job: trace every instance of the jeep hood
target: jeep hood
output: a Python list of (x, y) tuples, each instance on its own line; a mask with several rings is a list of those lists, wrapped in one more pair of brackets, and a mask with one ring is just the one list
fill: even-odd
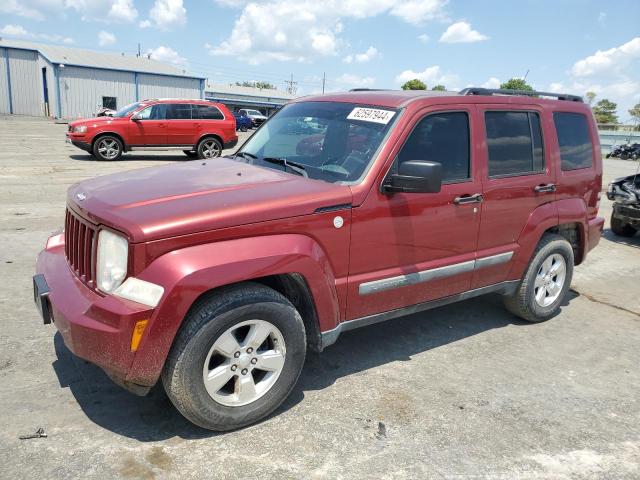
[(351, 189), (346, 186), (308, 179), (273, 169), (256, 166), (224, 158), (204, 161), (193, 161), (143, 169), (99, 177), (73, 185), (68, 191), (68, 204), (72, 209), (96, 224), (103, 224), (126, 233), (134, 243), (228, 227), (296, 216), (313, 214), (318, 208), (351, 203)]

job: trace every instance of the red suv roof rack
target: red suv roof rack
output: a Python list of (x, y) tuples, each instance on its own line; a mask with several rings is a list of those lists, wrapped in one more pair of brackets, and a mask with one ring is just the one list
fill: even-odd
[(567, 94), (556, 93), (536, 91), (501, 89), (491, 89), (475, 87), (465, 88), (458, 93), (461, 95), (480, 95), (484, 96), (501, 95), (533, 96), (538, 97), (550, 97), (566, 101), (583, 102), (583, 98), (579, 96)]

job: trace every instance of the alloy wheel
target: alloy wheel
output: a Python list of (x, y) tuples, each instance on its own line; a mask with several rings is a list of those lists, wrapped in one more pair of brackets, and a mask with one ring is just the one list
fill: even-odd
[(208, 394), (217, 402), (223, 405), (235, 407), (246, 405), (255, 401), (267, 393), (274, 385), (281, 373), (285, 363), (286, 348), (283, 336), (278, 328), (269, 322), (257, 319), (241, 322), (226, 330), (214, 343), (207, 355), (203, 367), (203, 381)]
[(116, 140), (109, 138), (105, 138), (98, 141), (98, 152), (105, 158), (110, 160), (115, 158), (119, 155), (120, 148)]
[(566, 278), (566, 261), (562, 255), (555, 253), (546, 258), (539, 268), (535, 279), (534, 290), (535, 299), (537, 304), (543, 307), (547, 307), (555, 302), (562, 292)]
[(212, 158), (220, 156), (221, 150), (219, 145), (217, 141), (210, 139), (212, 140), (206, 140), (203, 145), (202, 150), (202, 156), (205, 158)]

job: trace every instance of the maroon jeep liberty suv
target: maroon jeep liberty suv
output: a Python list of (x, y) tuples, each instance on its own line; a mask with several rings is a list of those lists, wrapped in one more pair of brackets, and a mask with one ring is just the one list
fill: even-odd
[(502, 294), (507, 309), (525, 321), (540, 322), (557, 315), (569, 288), (573, 270), (599, 242), (604, 220), (597, 216), (601, 192), (602, 164), (598, 135), (591, 110), (579, 96), (473, 88), (461, 92), (357, 91), (302, 98), (291, 102), (270, 119), (232, 156), (174, 164), (95, 178), (69, 188), (64, 232), (51, 236), (37, 260), (33, 294), (45, 323), (53, 321), (71, 352), (101, 367), (120, 385), (143, 396), (160, 378), (171, 401), (193, 423), (212, 430), (228, 430), (254, 423), (276, 409), (291, 392), (302, 369), (307, 348), (319, 351), (335, 342), (341, 332), (491, 292)]

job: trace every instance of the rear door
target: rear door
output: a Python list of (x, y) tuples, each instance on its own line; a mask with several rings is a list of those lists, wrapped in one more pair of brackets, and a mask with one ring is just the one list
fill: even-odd
[(195, 128), (197, 132), (195, 141), (205, 134), (212, 133), (220, 134), (221, 132), (222, 124), (225, 118), (222, 112), (214, 105), (193, 104), (192, 107), (192, 114)]
[(136, 114), (137, 121), (131, 120), (129, 126), (128, 145), (132, 147), (141, 146), (166, 146), (168, 140), (167, 136), (168, 132), (166, 117), (166, 104), (156, 104), (147, 107)]
[(192, 105), (188, 103), (172, 103), (167, 105), (168, 137), (168, 144), (171, 146), (184, 146), (193, 147), (197, 139), (197, 131), (196, 122), (192, 117)]
[(483, 164), (486, 168), (482, 175), (483, 189), (483, 199), (482, 216), (478, 240), (478, 259), (488, 258), (484, 263), (478, 263), (471, 288), (477, 288), (506, 280), (518, 247), (518, 240), (530, 216), (539, 206), (555, 200), (556, 173), (550, 162), (548, 144), (550, 119), (542, 109), (534, 105), (501, 104), (479, 105), (480, 120), (483, 124), (486, 143), (482, 153), (485, 157)]

